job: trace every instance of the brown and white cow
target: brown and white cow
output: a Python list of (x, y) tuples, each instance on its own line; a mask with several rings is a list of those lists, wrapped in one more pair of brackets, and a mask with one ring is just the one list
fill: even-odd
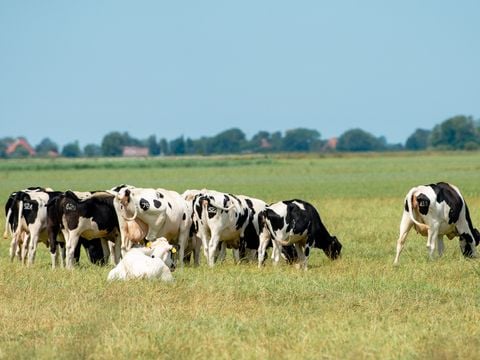
[(443, 237), (445, 234), (450, 240), (458, 235), (460, 242), (460, 246), (462, 253), (465, 257), (476, 257), (476, 247), (479, 243), (480, 239), (480, 234), (477, 229), (473, 227), (468, 207), (458, 188), (454, 185), (443, 182), (434, 184), (417, 186), (410, 189), (405, 197), (403, 214), (401, 220), (399, 237), (397, 241), (396, 254), (393, 264), (398, 264), (400, 255), (405, 243), (406, 238), (411, 228), (414, 227), (416, 231), (422, 235), (427, 237), (427, 247), (429, 251), (430, 258), (433, 258), (436, 248), (439, 256), (442, 256), (444, 248)]

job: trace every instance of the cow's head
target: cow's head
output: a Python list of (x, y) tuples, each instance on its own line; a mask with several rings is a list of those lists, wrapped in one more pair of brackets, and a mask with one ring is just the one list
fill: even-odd
[(477, 228), (474, 228), (472, 232), (472, 233), (474, 237), (476, 247), (477, 246), (479, 245), (480, 241), (480, 233)]
[(323, 250), (328, 257), (332, 260), (334, 260), (338, 258), (341, 254), (342, 245), (338, 240), (336, 236), (334, 236), (330, 238), (330, 242), (329, 243)]
[(170, 244), (164, 237), (158, 239), (151, 243), (152, 252), (151, 255), (152, 258), (158, 258), (162, 259), (165, 264), (173, 271), (176, 266), (176, 255), (177, 251), (176, 247)]

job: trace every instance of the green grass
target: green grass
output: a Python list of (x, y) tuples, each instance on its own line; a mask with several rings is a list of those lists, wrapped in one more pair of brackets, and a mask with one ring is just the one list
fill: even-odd
[[(457, 240), (445, 240), (446, 250), (443, 257), (434, 261), (428, 259), (424, 238), (412, 232), (408, 239), (398, 267), (392, 267), (404, 195), (412, 185), (448, 180), (459, 186), (470, 207), (474, 224), (480, 224), (480, 153), (450, 153), (446, 154), (406, 154), (329, 157), (270, 157), (258, 162), (258, 158), (221, 159), (195, 159), (195, 166), (126, 166), (115, 168), (66, 168), (33, 171), (4, 169), (0, 173), (0, 195), (5, 199), (11, 191), (34, 185), (50, 186), (60, 190), (71, 188), (81, 190), (104, 189), (122, 183), (180, 190), (204, 187), (259, 197), (267, 201), (300, 198), (310, 201), (317, 207), (327, 228), (338, 237), (344, 246), (342, 259), (330, 262), (319, 249), (313, 252), (306, 273), (285, 265), (274, 268), (269, 262), (261, 271), (253, 264), (232, 265), (230, 254), (226, 263), (209, 270), (203, 259), (201, 267), (174, 272), (176, 280), (172, 285), (149, 280), (107, 284), (106, 277), (110, 267), (101, 268), (85, 263), (73, 271), (50, 270), (48, 250), (41, 244), (35, 265), (29, 268), (8, 261), (8, 240), (0, 243), (0, 358), (60, 358), (85, 359), (167, 358), (274, 359), (282, 358), (415, 359), (477, 358), (480, 347), (480, 264), (478, 260), (464, 260), (460, 253)], [(2, 210), (0, 223), (2, 231), (4, 219)]]

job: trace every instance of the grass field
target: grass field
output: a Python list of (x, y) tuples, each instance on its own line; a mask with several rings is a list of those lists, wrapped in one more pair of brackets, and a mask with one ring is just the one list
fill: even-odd
[[(404, 197), (409, 188), (418, 184), (447, 181), (458, 185), (469, 205), (474, 224), (480, 227), (480, 153), (411, 154), (410, 153), (335, 157), (258, 157), (116, 161), (100, 160), (70, 162), (53, 160), (0, 161), (0, 198), (6, 199), (10, 192), (30, 186), (49, 186), (59, 190), (86, 190), (105, 189), (123, 183), (146, 187), (161, 187), (181, 192), (189, 188), (208, 188), (257, 197), (269, 202), (295, 198), (307, 200), (316, 206), (326, 226), (343, 243), (342, 259), (332, 262), (318, 249), (313, 252), (306, 273), (285, 264), (274, 269), (269, 262), (261, 271), (253, 264), (234, 265), (230, 259), (210, 270), (203, 259), (200, 268), (187, 267), (174, 273), (176, 280), (172, 285), (149, 280), (107, 284), (106, 277), (111, 267), (102, 268), (87, 264), (84, 256), (79, 268), (72, 271), (50, 269), (50, 260), (46, 247), (40, 247), (35, 265), (28, 268), (8, 260), (8, 240), (0, 242), (0, 358), (125, 359), (137, 358), (202, 359), (371, 359), (478, 359), (480, 350), (480, 260), (464, 260), (460, 253), (457, 239), (446, 241), (445, 255), (440, 259), (429, 261), (424, 238), (411, 232), (397, 268), (392, 266)], [(2, 207), (0, 223), (3, 232), (5, 218)]]

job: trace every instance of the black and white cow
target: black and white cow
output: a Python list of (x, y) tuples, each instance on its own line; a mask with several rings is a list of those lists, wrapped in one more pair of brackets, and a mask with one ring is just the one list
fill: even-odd
[[(179, 264), (183, 267), (183, 260), (184, 256), (192, 220), (187, 205), (186, 200), (178, 193), (174, 191), (159, 188), (155, 189), (151, 188), (140, 188), (129, 186), (120, 186), (112, 190), (118, 193), (115, 196), (115, 207), (120, 227), (122, 249), (122, 253), (127, 251), (134, 238), (134, 242), (139, 240), (138, 235), (133, 235), (129, 232), (132, 228), (148, 241), (153, 241), (158, 238), (165, 237), (170, 243), (179, 245)], [(139, 231), (139, 229), (144, 229), (144, 231)], [(145, 228), (142, 224), (146, 224)]]
[[(38, 242), (42, 242), (48, 246), (49, 242), (47, 230), (47, 212), (46, 203), (62, 193), (43, 188), (30, 188), (12, 193), (7, 201), (6, 208), (7, 219), (6, 226), (10, 228), (12, 239), (10, 250), (10, 254), (11, 260), (16, 254), (24, 263), (28, 259), (28, 264), (33, 264), (36, 253)], [(98, 262), (101, 249), (100, 245), (94, 242), (87, 244), (82, 239), (81, 243), (85, 248), (92, 262)], [(55, 243), (59, 249), (58, 253), (64, 254), (65, 243), (62, 235)], [(63, 266), (64, 256), (59, 259), (52, 257), (52, 267), (54, 268), (57, 261)], [(80, 243), (75, 250), (75, 258), (78, 263), (80, 254)], [(4, 235), (8, 235), (7, 231)]]
[(239, 249), (241, 240), (244, 236), (246, 228), (252, 215), (252, 211), (245, 198), (212, 190), (204, 190), (202, 194), (195, 199), (194, 208), (194, 222), (197, 228), (197, 235), (201, 238), (204, 251), (209, 266), (214, 266), (218, 246), (221, 241), (223, 246), (233, 247), (235, 260), (239, 261)]
[(50, 242), (52, 257), (55, 252), (55, 240), (60, 231), (63, 233), (66, 241), (66, 265), (69, 269), (73, 268), (75, 251), (81, 237), (98, 244), (98, 240), (93, 240), (100, 238), (105, 262), (109, 252), (107, 240), (115, 243), (115, 248), (114, 261), (116, 265), (120, 260), (120, 244), (119, 227), (116, 212), (113, 205), (114, 195), (104, 192), (92, 192), (90, 196), (79, 198), (73, 191), (67, 191), (48, 202), (47, 207), (49, 244)]
[(265, 254), (265, 250), (270, 240), (272, 240), (273, 246), (273, 256), (274, 264), (278, 263), (282, 251), (282, 247), (288, 245), (294, 244), (297, 254), (299, 267), (306, 269), (308, 258), (310, 254), (311, 248), (316, 247), (322, 249), (329, 258), (333, 260), (340, 256), (342, 245), (335, 236), (331, 236), (322, 222), (316, 209), (309, 203), (302, 200), (295, 199), (295, 200), (282, 201), (270, 205), (262, 212), (261, 217), (262, 231), (260, 239), (259, 254), (258, 260), (259, 267), (262, 266)]
[(443, 239), (444, 234), (450, 239), (459, 236), (461, 252), (466, 257), (476, 257), (476, 247), (479, 243), (480, 239), (480, 234), (478, 230), (473, 227), (468, 207), (464, 199), (459, 190), (456, 186), (443, 182), (434, 184), (417, 186), (410, 189), (406, 196), (404, 203), (404, 209), (400, 225), (400, 231), (397, 243), (394, 264), (398, 264), (400, 254), (404, 246), (405, 241), (409, 231), (413, 226), (420, 235), (427, 236), (427, 246), (431, 258), (433, 258), (436, 247), (440, 257), (443, 253), (444, 248)]

